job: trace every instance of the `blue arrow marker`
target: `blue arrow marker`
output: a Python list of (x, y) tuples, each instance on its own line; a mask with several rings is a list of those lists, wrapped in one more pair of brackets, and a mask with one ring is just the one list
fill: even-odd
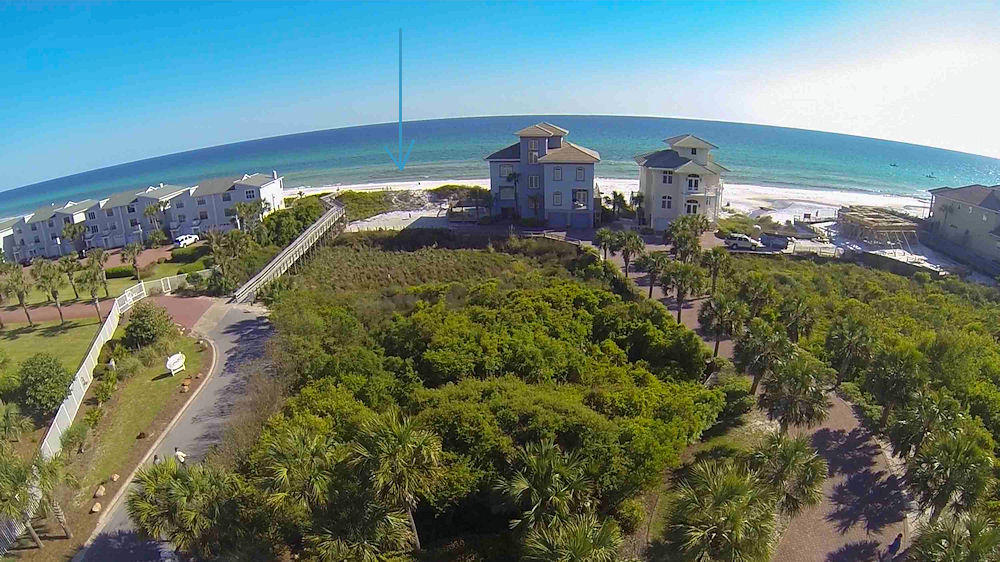
[(399, 32), (399, 81), (398, 85), (399, 101), (398, 147), (399, 160), (394, 156), (388, 147), (384, 147), (386, 151), (399, 170), (403, 171), (415, 140), (411, 140), (404, 156), (403, 149), (403, 129), (402, 106), (402, 30), (400, 27)]

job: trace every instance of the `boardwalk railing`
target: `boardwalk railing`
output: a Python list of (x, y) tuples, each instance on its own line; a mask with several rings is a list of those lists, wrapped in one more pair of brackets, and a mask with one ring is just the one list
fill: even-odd
[(255, 275), (243, 285), (235, 291), (230, 302), (239, 303), (252, 302), (261, 288), (281, 276), (331, 230), (338, 221), (345, 216), (345, 209), (342, 204), (335, 200), (333, 195), (328, 195), (319, 199), (327, 209), (323, 215), (277, 255)]
[[(55, 456), (61, 451), (61, 442), (64, 432), (72, 425), (88, 389), (93, 381), (93, 372), (97, 364), (101, 349), (116, 331), (122, 315), (138, 302), (150, 295), (151, 291), (169, 293), (183, 286), (188, 273), (166, 278), (137, 283), (115, 299), (99, 331), (93, 339), (86, 355), (69, 388), (69, 394), (60, 406), (41, 445), (40, 452), (46, 460)], [(25, 521), (8, 521), (0, 521), (0, 555), (3, 555), (25, 530)], [(37, 508), (40, 495), (36, 487), (31, 487), (32, 501), (28, 513), (33, 513)]]
[(527, 238), (543, 238), (566, 242), (579, 246), (581, 245), (582, 241), (578, 239), (568, 236), (564, 233), (559, 231), (547, 231), (529, 232), (524, 233), (523, 236)]

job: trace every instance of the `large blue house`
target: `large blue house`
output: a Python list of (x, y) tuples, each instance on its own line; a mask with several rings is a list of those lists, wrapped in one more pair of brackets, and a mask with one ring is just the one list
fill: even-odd
[(566, 130), (543, 121), (516, 132), (519, 141), (486, 157), (489, 162), (493, 215), (502, 218), (535, 219), (549, 226), (560, 228), (589, 228), (595, 226), (600, 196), (594, 182), (594, 164), (600, 160), (599, 152), (568, 142), (565, 138), (568, 134)]

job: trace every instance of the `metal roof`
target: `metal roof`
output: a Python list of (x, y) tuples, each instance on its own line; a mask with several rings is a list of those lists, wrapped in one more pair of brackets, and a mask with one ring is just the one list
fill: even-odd
[(495, 152), (484, 158), (484, 160), (490, 161), (491, 160), (520, 160), (520, 143), (518, 142)]
[(262, 187), (267, 184), (277, 180), (271, 174), (255, 173), (246, 175), (241, 179), (237, 180), (235, 183), (257, 187)]
[(237, 181), (243, 179), (238, 177), (231, 177), (227, 178), (217, 178), (201, 181), (198, 185), (193, 195), (196, 196), (203, 196), (223, 193), (231, 189)]

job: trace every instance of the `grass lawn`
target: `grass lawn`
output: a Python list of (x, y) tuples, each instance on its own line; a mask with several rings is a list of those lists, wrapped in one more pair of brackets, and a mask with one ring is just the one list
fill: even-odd
[(6, 353), (12, 365), (16, 365), (37, 352), (48, 351), (58, 356), (66, 368), (71, 372), (75, 372), (86, 354), (89, 345), (100, 328), (96, 315), (92, 318), (67, 320), (61, 327), (58, 321), (38, 323), (32, 328), (27, 323), (21, 324), (8, 323), (5, 330), (0, 333), (0, 348)]
[(395, 210), (403, 210), (420, 207), (421, 202), (416, 199), (414, 193), (407, 191), (377, 191), (367, 192), (345, 191), (337, 195), (336, 199), (345, 206), (348, 221), (362, 220), (376, 215)]

